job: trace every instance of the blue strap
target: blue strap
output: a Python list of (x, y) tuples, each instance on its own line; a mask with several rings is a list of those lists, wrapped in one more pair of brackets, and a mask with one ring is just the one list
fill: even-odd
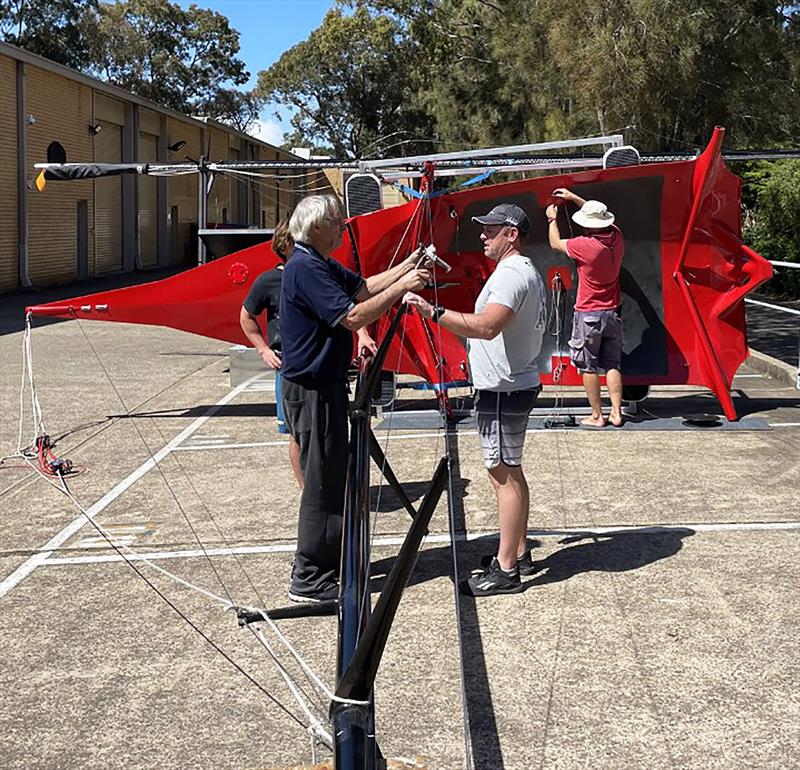
[(470, 186), (476, 184), (485, 180), (491, 177), (495, 172), (494, 168), (493, 170), (488, 170), (462, 183), (459, 187), (461, 188)]
[[(483, 172), (462, 183), (455, 188), (450, 188), (432, 193), (427, 196), (431, 199), (436, 198), (449, 193), (455, 189), (459, 189), (477, 184), (489, 178), (495, 173), (494, 169)], [(426, 198), (425, 194), (396, 181), (383, 180), (392, 187), (409, 196), (416, 199)]]

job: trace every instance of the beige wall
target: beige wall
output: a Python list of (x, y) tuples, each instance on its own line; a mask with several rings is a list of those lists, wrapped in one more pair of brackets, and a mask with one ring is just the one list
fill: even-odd
[[(138, 250), (141, 267), (155, 267), (158, 262), (158, 219), (159, 213), (157, 207), (157, 177), (144, 175), (137, 178), (138, 213), (137, 220)], [(158, 135), (140, 130), (138, 140), (137, 159), (143, 161), (158, 161)]]
[[(231, 177), (227, 175), (217, 175), (209, 195), (208, 204), (208, 224), (221, 224), (226, 216), (230, 220), (232, 212), (231, 207), (232, 194), (231, 189)], [(209, 127), (210, 144), (209, 161), (225, 161), (230, 159), (229, 136), (226, 132), (214, 127)]]
[[(159, 212), (156, 179), (138, 179), (134, 188), (126, 188), (121, 178), (64, 182), (48, 181), (44, 193), (36, 191), (34, 163), (47, 161), (47, 145), (58, 141), (64, 148), (69, 162), (111, 161), (113, 133), (136, 149), (140, 160), (153, 160), (159, 140), (168, 145), (183, 139), (187, 143), (178, 151), (158, 160), (178, 162), (208, 153), (210, 160), (233, 160), (237, 157), (270, 160), (294, 157), (279, 149), (266, 147), (216, 125), (206, 125), (139, 103), (137, 99), (52, 63), (43, 61), (18, 49), (6, 46), (0, 54), (0, 247), (0, 294), (19, 287), (17, 136), (16, 82), (18, 62), (25, 62), (25, 144), (24, 174), (28, 183), (27, 195), (28, 271), (33, 285), (42, 286), (73, 281), (78, 277), (78, 205), (86, 204), (86, 273), (91, 276), (123, 268), (123, 221), (138, 229), (140, 266), (153, 267), (160, 259), (159, 232), (172, 264), (187, 264), (195, 251), (192, 229), (197, 223), (198, 178), (195, 174), (165, 179), (164, 209)], [(278, 182), (272, 177), (242, 178), (220, 174), (210, 193), (208, 214), (210, 223), (222, 223), (224, 209), (230, 221), (273, 227), (279, 218), (291, 212), (297, 198), (313, 190), (312, 178), (325, 176), (313, 171), (307, 176)], [(133, 115), (132, 104), (139, 113), (139, 137), (129, 137), (124, 128)], [(177, 205), (178, 215), (174, 229), (169, 219), (172, 207)], [(122, 188), (136, 194), (126, 195), (124, 205), (132, 208), (123, 215)], [(103, 125), (100, 134), (92, 134), (90, 126)], [(283, 175), (288, 178), (299, 172), (287, 169)], [(166, 232), (157, 225), (166, 219)], [(111, 212), (117, 199), (119, 210)], [(201, 147), (201, 135), (208, 137)], [(105, 232), (98, 242), (100, 228)], [(133, 248), (131, 239), (124, 245)]]
[[(196, 174), (167, 178), (167, 214), (173, 207), (178, 206), (178, 225), (170, 221), (169, 227), (177, 227), (178, 233), (176, 246), (179, 250), (178, 254), (173, 256), (176, 263), (186, 262), (192, 249), (191, 239), (192, 225), (197, 225), (198, 189), (198, 178)], [(180, 140), (185, 140), (186, 144), (176, 153), (169, 153), (169, 160), (176, 162), (185, 161), (185, 155), (196, 160), (201, 156), (201, 128), (169, 117), (167, 122), (168, 132), (168, 145)]]
[[(32, 183), (36, 176), (34, 163), (46, 161), (48, 145), (55, 140), (65, 148), (68, 162), (93, 158), (92, 137), (88, 129), (93, 122), (92, 89), (55, 73), (26, 64), (25, 115), (33, 115), (36, 123), (26, 124), (26, 176)], [(93, 185), (92, 181), (60, 182), (49, 181), (41, 194), (29, 184), (28, 207), (28, 257), (30, 278), (35, 285), (71, 281), (77, 277), (77, 205), (79, 200), (88, 200), (88, 220), (91, 228), (93, 213)], [(90, 235), (88, 246), (90, 267), (93, 262), (93, 240)]]
[[(93, 226), (95, 257), (91, 274), (99, 274), (122, 271), (123, 267), (123, 200), (121, 176), (110, 176), (93, 180), (95, 200)], [(92, 138), (94, 160), (99, 163), (120, 163), (123, 159), (123, 137), (126, 120), (126, 111), (124, 102), (94, 93), (94, 121), (103, 129)]]
[(15, 289), (18, 285), (18, 266), (17, 169), (17, 117), (16, 94), (16, 60), (0, 55), (0, 292)]
[[(258, 179), (258, 188), (260, 192), (261, 223), (268, 228), (274, 228), (279, 218), (279, 209), (280, 197), (279, 188), (274, 178), (270, 176), (265, 176)], [(258, 147), (258, 159), (264, 161), (278, 160), (281, 156), (280, 152), (264, 147)], [(271, 172), (263, 172), (267, 175)]]

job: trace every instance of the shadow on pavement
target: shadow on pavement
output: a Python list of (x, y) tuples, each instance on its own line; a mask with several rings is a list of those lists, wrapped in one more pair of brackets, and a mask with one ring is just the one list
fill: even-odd
[(684, 538), (694, 535), (696, 530), (683, 527), (653, 527), (642, 530), (623, 530), (598, 534), (589, 532), (565, 537), (558, 543), (570, 546), (559, 550), (542, 560), (535, 560), (535, 566), (544, 573), (527, 582), (527, 587), (563, 581), (585, 572), (621, 572), (635, 570), (655, 562), (675, 555), (681, 550)]

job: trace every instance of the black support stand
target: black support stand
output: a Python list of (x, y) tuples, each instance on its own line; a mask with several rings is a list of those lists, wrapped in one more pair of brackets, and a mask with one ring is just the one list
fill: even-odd
[[(418, 510), (414, 508), (387, 462), (378, 442), (371, 430), (371, 399), (390, 343), (397, 329), (403, 312), (403, 307), (395, 316), (374, 360), (361, 363), (351, 417), (351, 438), (343, 532), (337, 668), (336, 700), (332, 703), (330, 712), (334, 737), (334, 763), (337, 770), (377, 770), (380, 753), (375, 742), (373, 685), (398, 606), (435, 508), (447, 484), (448, 462), (446, 456), (441, 459), (428, 490)], [(371, 456), (413, 519), (413, 521), (372, 613), (369, 580), (370, 528), (369, 491), (369, 462)]]

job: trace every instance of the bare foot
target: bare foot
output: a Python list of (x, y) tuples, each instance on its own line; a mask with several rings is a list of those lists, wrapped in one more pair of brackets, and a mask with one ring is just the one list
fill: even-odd
[(618, 414), (610, 413), (608, 420), (614, 427), (621, 427), (623, 424), (623, 419), (622, 415)]
[(597, 417), (591, 416), (585, 418), (581, 420), (581, 425), (592, 427), (601, 428), (605, 426), (605, 420), (603, 416)]

